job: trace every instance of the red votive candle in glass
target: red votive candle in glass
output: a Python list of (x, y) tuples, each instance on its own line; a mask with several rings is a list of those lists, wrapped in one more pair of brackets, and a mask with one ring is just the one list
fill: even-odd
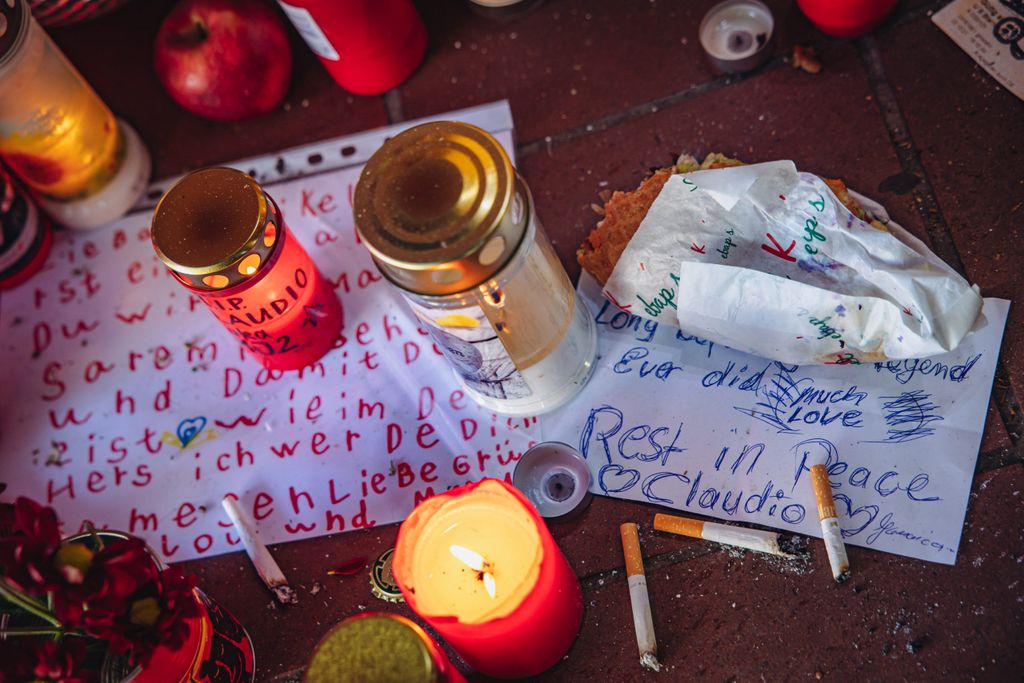
[(297, 370), (316, 361), (331, 349), (340, 332), (343, 320), (341, 304), (329, 282), (323, 277), (299, 242), (291, 235), (276, 204), (249, 175), (230, 168), (212, 167), (191, 173), (169, 190), (157, 205), (152, 222), (152, 239), (156, 252), (177, 279), (205, 303), (217, 318), (264, 366), (277, 370)]
[(485, 479), (430, 498), (415, 508), (400, 528), (392, 566), (393, 574), (409, 606), (433, 627), (472, 668), (486, 675), (502, 678), (518, 678), (536, 675), (556, 664), (572, 645), (580, 626), (583, 612), (582, 592), (575, 575), (537, 511), (518, 490), (497, 479)]

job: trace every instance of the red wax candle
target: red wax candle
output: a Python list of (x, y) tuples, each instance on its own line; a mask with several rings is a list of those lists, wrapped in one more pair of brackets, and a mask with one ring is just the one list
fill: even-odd
[(266, 367), (278, 370), (296, 370), (315, 362), (334, 346), (342, 324), (341, 304), (330, 284), (323, 278), (302, 246), (291, 236), (275, 203), (250, 176), (230, 168), (208, 168), (188, 175), (169, 190), (157, 206), (152, 223), (152, 239), (158, 255), (181, 283), (201, 299), (220, 321)]
[(427, 43), (426, 29), (411, 0), (278, 0), (279, 4), (312, 51), (317, 55), (335, 81), (342, 87), (353, 93), (367, 95), (378, 94), (394, 88), (410, 76), (423, 59)]
[(409, 606), (428, 622), (474, 669), (493, 677), (516, 678), (536, 675), (557, 663), (570, 647), (578, 631), (584, 610), (579, 582), (537, 511), (519, 491), (499, 480), (486, 479), (428, 499), (418, 506), (401, 526), (391, 568)]
[(897, 0), (798, 0), (797, 3), (803, 12), (819, 30), (827, 34), (838, 37), (854, 37), (865, 33), (876, 27), (891, 11)]

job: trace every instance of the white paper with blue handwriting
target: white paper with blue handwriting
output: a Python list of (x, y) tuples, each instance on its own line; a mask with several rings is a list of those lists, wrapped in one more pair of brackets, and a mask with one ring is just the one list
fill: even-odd
[(758, 358), (623, 311), (601, 297), (599, 285), (584, 272), (579, 286), (598, 323), (600, 357), (591, 381), (570, 405), (542, 419), (543, 437), (579, 446), (593, 474), (592, 492), (656, 504), (731, 521), (756, 523), (786, 531), (821, 537), (806, 463), (826, 459), (846, 543), (947, 564), (955, 561), (1009, 302), (986, 298), (979, 323), (954, 352), (923, 360), (895, 360), (859, 365), (796, 366)]
[[(737, 349), (793, 363), (826, 364), (927, 357), (953, 350), (973, 325), (983, 304), (979, 293), (921, 242), (893, 222), (883, 231), (851, 214), (818, 176), (798, 172), (790, 160), (694, 172), (670, 177), (617, 263), (604, 291), (628, 311), (659, 320)], [(878, 217), (887, 220), (882, 207), (869, 203)]]

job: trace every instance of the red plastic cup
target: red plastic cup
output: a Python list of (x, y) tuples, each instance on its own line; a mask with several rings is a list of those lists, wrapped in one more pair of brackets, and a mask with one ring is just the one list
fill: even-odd
[(866, 33), (874, 28), (884, 20), (896, 5), (896, 0), (797, 0), (797, 4), (810, 21), (821, 31), (834, 37), (855, 37)]
[(395, 87), (408, 78), (420, 64), (426, 51), (427, 37), (423, 22), (410, 0), (277, 0), (299, 33), (339, 85), (352, 93), (367, 95), (379, 94)]

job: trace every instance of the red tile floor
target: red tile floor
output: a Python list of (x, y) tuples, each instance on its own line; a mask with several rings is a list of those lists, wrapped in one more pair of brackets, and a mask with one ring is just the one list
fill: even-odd
[[(870, 36), (850, 41), (830, 40), (813, 29), (791, 1), (770, 0), (778, 24), (774, 57), (762, 69), (741, 77), (717, 76), (707, 67), (696, 36), (698, 22), (713, 0), (550, 0), (519, 16), (497, 20), (474, 13), (464, 0), (423, 0), (418, 4), (431, 36), (426, 62), (405, 85), (381, 97), (354, 97), (337, 88), (295, 34), (295, 78), (286, 106), (256, 121), (227, 125), (202, 121), (176, 108), (156, 82), (150, 62), (153, 38), (170, 0), (140, 0), (96, 21), (51, 33), (113, 109), (136, 127), (153, 150), (158, 176), (501, 98), (509, 98), (517, 127), (519, 166), (535, 193), (540, 216), (574, 278), (574, 250), (596, 221), (590, 207), (603, 187), (625, 189), (681, 152), (720, 151), (752, 161), (791, 158), (802, 168), (839, 177), (885, 204), (894, 217), (990, 295), (1024, 301), (1024, 104), (1002, 88), (931, 23), (929, 16), (945, 2), (902, 1), (891, 19)], [(822, 546), (814, 542), (810, 562), (797, 570), (687, 540), (643, 534), (656, 629), (667, 671), (660, 680), (1021, 680), (1024, 666), (1024, 451), (1019, 397), (1024, 397), (1024, 310), (1012, 307), (956, 567), (945, 567), (851, 547), (854, 580), (839, 588), (832, 582)], [(305, 597), (301, 609), (275, 609), (245, 557), (238, 553), (188, 564), (203, 586), (242, 620), (255, 640), (260, 681), (297, 681), (313, 644), (335, 622), (365, 608), (410, 612), (372, 599), (363, 577), (324, 582), (324, 565), (337, 540), (325, 538), (276, 547), (278, 560)], [(565, 659), (543, 677), (548, 680), (658, 680), (638, 666), (617, 526), (653, 511), (632, 503), (598, 498), (581, 518), (552, 529), (584, 587), (587, 610), (580, 637)], [(347, 534), (348, 553), (373, 557), (394, 542), (396, 526)], [(791, 68), (785, 57), (794, 41), (816, 46), (825, 69), (815, 76)]]

